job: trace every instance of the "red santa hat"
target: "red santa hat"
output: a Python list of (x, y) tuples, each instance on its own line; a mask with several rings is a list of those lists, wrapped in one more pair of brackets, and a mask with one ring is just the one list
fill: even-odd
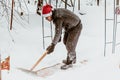
[(46, 5), (42, 7), (42, 15), (43, 17), (47, 17), (52, 15), (52, 6), (48, 4), (46, 4)]

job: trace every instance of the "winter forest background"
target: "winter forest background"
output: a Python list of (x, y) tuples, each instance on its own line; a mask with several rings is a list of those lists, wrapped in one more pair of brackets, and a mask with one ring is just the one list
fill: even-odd
[[(51, 39), (53, 38), (54, 34), (54, 24), (47, 21), (40, 15), (36, 14), (37, 5), (38, 1), (36, 0), (0, 0), (0, 68), (2, 68), (3, 64), (1, 63), (6, 62), (10, 63), (10, 67), (8, 64), (4, 64), (5, 68), (0, 70), (0, 80), (62, 80), (60, 79), (70, 80), (120, 80), (120, 75), (119, 77), (120, 71), (120, 36), (119, 38), (120, 32), (120, 11), (119, 0), (43, 0), (43, 4), (49, 3), (55, 8), (66, 8), (72, 11), (79, 16), (81, 20), (83, 25), (83, 29), (81, 34), (79, 40), (76, 51), (77, 53), (77, 62), (74, 66), (73, 68), (63, 71), (65, 70), (57, 70), (56, 73), (46, 77), (35, 76), (30, 74), (27, 74), (17, 69), (19, 67), (27, 69), (30, 69), (33, 65), (40, 57), (44, 52), (47, 46), (51, 43)], [(46, 56), (42, 61), (35, 69), (36, 70), (62, 62), (62, 60), (66, 58), (66, 52), (67, 54), (65, 47), (61, 41), (60, 43), (58, 43), (54, 51), (54, 52), (49, 55)], [(12, 1), (14, 1), (13, 6), (12, 5)], [(65, 1), (67, 1), (67, 4), (65, 5)], [(13, 15), (13, 20), (12, 18)]]

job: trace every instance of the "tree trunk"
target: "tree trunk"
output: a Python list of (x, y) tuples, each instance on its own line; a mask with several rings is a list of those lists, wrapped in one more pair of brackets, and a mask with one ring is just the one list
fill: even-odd
[(65, 0), (65, 9), (67, 9), (67, 0)]
[(67, 1), (62, 0), (61, 1), (65, 3), (66, 7), (68, 5), (70, 8), (71, 6), (71, 5), (67, 3), (65, 2)]
[(49, 0), (49, 4), (51, 4), (51, 0)]
[(56, 7), (57, 9), (58, 1), (58, 0), (56, 0)]
[(116, 0), (116, 5), (119, 5), (119, 0)]
[(12, 0), (12, 4), (11, 15), (10, 27), (10, 30), (12, 30), (12, 26), (13, 20), (13, 12), (14, 4), (14, 0)]
[(70, 0), (72, 7), (74, 6), (72, 0)]
[(99, 6), (99, 0), (97, 0), (97, 6)]
[(78, 10), (80, 10), (80, 0), (78, 0)]

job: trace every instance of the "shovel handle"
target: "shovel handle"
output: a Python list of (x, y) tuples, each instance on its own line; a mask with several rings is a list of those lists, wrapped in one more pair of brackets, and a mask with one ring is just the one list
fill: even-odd
[(45, 51), (43, 54), (33, 66), (30, 70), (32, 71), (42, 60), (46, 55), (47, 55), (48, 51)]

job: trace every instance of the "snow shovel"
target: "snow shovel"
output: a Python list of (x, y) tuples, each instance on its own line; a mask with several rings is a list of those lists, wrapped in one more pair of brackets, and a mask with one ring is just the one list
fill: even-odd
[(36, 68), (35, 67), (43, 60), (43, 58), (47, 55), (48, 51), (45, 51), (43, 54), (33, 66), (30, 70), (21, 68), (16, 68), (27, 73), (30, 73), (28, 72), (33, 73), (35, 74), (35, 71), (32, 70)]
[(41, 62), (43, 58), (47, 55), (48, 51), (45, 51), (43, 54), (33, 66), (30, 70), (21, 68), (17, 68), (20, 70), (28, 74), (33, 76), (46, 77), (52, 75), (58, 70), (59, 70), (61, 65), (63, 64), (59, 63), (58, 63), (54, 65), (47, 67), (45, 67), (39, 70), (35, 71), (33, 71), (37, 65)]

